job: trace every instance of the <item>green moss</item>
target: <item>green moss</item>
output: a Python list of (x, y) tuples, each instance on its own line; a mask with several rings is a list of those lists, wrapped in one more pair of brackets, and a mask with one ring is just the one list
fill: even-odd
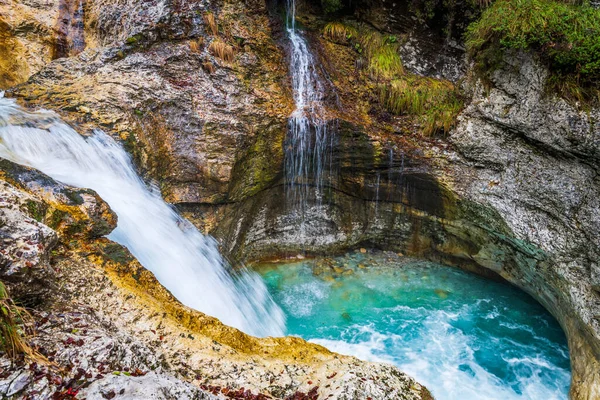
[(46, 223), (49, 227), (53, 229), (57, 229), (61, 223), (67, 216), (67, 212), (59, 210), (54, 210), (51, 215), (48, 219)]
[(134, 259), (130, 254), (126, 249), (126, 248), (118, 244), (114, 243), (109, 243), (104, 247), (103, 252), (104, 256), (110, 260), (114, 262), (122, 264), (126, 264)]
[(68, 225), (64, 232), (68, 237), (76, 235), (83, 233), (86, 229), (87, 225), (87, 223), (83, 221), (79, 221), (74, 223)]
[(126, 39), (126, 44), (133, 45), (137, 45), (143, 39), (143, 35), (141, 34), (137, 34), (135, 35), (130, 37)]
[(72, 190), (66, 189), (63, 193), (72, 203), (73, 204), (77, 205), (81, 205), (85, 202), (79, 191)]
[(46, 213), (47, 207), (42, 203), (37, 202), (32, 200), (27, 200), (25, 203), (27, 210), (29, 216), (39, 222), (41, 222), (43, 219)]
[(262, 130), (256, 136), (246, 152), (236, 163), (234, 170), (234, 182), (230, 194), (231, 200), (240, 200), (254, 195), (273, 184), (281, 170), (281, 165), (283, 161), (283, 143), (285, 131), (285, 127), (277, 124), (272, 124), (269, 128)]
[(537, 54), (548, 66), (553, 75), (550, 82), (565, 95), (575, 97), (598, 97), (597, 86), (600, 82), (600, 11), (586, 4), (576, 5), (550, 0), (498, 0), (482, 14), (481, 18), (469, 26), (466, 36), (466, 44), (469, 52), (483, 71), (493, 70), (506, 50), (526, 50)]

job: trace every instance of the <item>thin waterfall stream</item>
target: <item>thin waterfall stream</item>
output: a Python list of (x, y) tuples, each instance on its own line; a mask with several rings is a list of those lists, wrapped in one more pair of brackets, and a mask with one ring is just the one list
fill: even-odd
[(192, 225), (177, 214), (161, 197), (158, 189), (147, 185), (137, 174), (129, 156), (120, 145), (99, 129), (92, 137), (84, 138), (50, 111), (26, 112), (12, 100), (0, 98), (0, 157), (40, 170), (56, 180), (73, 186), (93, 189), (106, 201), (118, 217), (118, 225), (109, 238), (127, 247), (136, 258), (182, 303), (219, 319), (225, 323), (257, 336), (282, 336), (285, 320), (281, 311), (271, 298), (261, 278), (255, 273), (245, 270), (233, 271), (221, 256), (214, 239), (203, 235)]
[[(532, 299), (516, 289), (463, 272), (426, 262), (417, 263), (403, 257), (355, 254), (335, 259), (318, 259), (296, 263), (255, 265), (265, 279), (272, 294), (287, 315), (287, 334), (300, 336), (337, 352), (367, 360), (393, 363), (422, 382), (440, 399), (562, 399), (567, 397), (570, 379), (568, 350), (564, 333), (551, 315)], [(300, 247), (311, 243), (311, 231), (306, 228), (307, 218), (317, 214), (310, 208), (321, 205), (327, 178), (332, 132), (328, 132), (325, 114), (325, 89), (306, 39), (296, 26), (296, 2), (289, 0), (287, 4), (287, 31), (290, 42), (290, 69), (296, 108), (289, 120), (285, 165), (287, 203), (299, 217)], [(380, 198), (381, 172), (377, 170), (374, 200), (377, 219)], [(395, 154), (390, 146), (388, 179), (390, 183)], [(403, 187), (404, 154), (401, 155), (398, 187)], [(387, 191), (387, 201), (392, 201), (393, 191)]]
[(300, 239), (303, 245), (310, 239), (306, 237), (305, 223), (311, 195), (314, 194), (318, 206), (323, 198), (324, 181), (328, 174), (331, 160), (328, 151), (331, 141), (331, 136), (325, 116), (325, 110), (323, 102), (326, 94), (324, 86), (320, 78), (314, 57), (310, 51), (306, 40), (296, 26), (296, 4), (294, 0), (288, 0), (287, 5), (287, 14), (286, 27), (291, 46), (290, 53), (290, 72), (292, 81), (295, 109), (289, 119), (287, 140), (285, 146), (285, 175), (287, 184), (286, 189), (287, 204), (291, 207), (292, 211), (298, 214), (300, 222)]

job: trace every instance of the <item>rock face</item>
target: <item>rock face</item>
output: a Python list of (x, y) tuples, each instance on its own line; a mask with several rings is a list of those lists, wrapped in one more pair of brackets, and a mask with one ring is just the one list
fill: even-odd
[(0, 1), (0, 90), (8, 88), (16, 84), (23, 82), (30, 76), (37, 72), (45, 65), (53, 59), (54, 48), (56, 33), (55, 29), (59, 16), (59, 1), (36, 0), (23, 2), (15, 0)]
[[(103, 1), (90, 3), (86, 8), (86, 29), (87, 50), (77, 56), (56, 60), (22, 86), (10, 90), (11, 95), (21, 97), (30, 105), (50, 105), (82, 130), (101, 128), (127, 144), (141, 167), (161, 183), (166, 200), (176, 203), (216, 203), (232, 201), (260, 191), (282, 160), (281, 144), (285, 133), (287, 115), (291, 112), (290, 92), (287, 86), (287, 71), (281, 50), (275, 44), (263, 3), (226, 3), (212, 9), (207, 2), (160, 1), (149, 3)], [(224, 43), (234, 51), (234, 61), (225, 61), (209, 51), (213, 42)], [(204, 22), (206, 15), (215, 15), (218, 33), (214, 33)], [(235, 168), (251, 175), (254, 179), (234, 180)]]
[(501, 263), (490, 268), (535, 297), (553, 313), (565, 329), (569, 340), (573, 370), (572, 399), (590, 399), (600, 397), (600, 299), (598, 276), (598, 261), (600, 257), (600, 181), (598, 177), (600, 146), (599, 110), (580, 111), (562, 100), (545, 94), (544, 88), (547, 72), (528, 55), (514, 54), (492, 77), (492, 86), (488, 91), (479, 83), (474, 84), (472, 101), (461, 117), (459, 126), (450, 138), (461, 157), (455, 165), (456, 187), (462, 196), (496, 210), (509, 227), (514, 237), (535, 246), (540, 253), (539, 257), (524, 259), (515, 269)]

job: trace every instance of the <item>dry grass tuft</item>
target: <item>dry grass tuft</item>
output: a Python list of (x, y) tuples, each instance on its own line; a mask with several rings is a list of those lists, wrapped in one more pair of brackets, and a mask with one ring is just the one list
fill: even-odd
[(214, 64), (209, 61), (207, 61), (203, 63), (202, 66), (205, 72), (212, 74), (216, 71)]
[(346, 43), (357, 36), (357, 30), (352, 27), (339, 22), (329, 22), (324, 28), (323, 33), (324, 37), (331, 41), (339, 43)]
[(209, 29), (213, 36), (217, 36), (218, 34), (218, 27), (215, 16), (212, 12), (208, 12), (204, 14), (204, 20)]
[(10, 359), (16, 359), (22, 355), (36, 361), (43, 361), (44, 357), (39, 354), (29, 346), (25, 338), (27, 334), (33, 332), (27, 332), (27, 326), (32, 326), (32, 319), (28, 312), (20, 307), (16, 306), (10, 297), (4, 284), (0, 281), (0, 347)]
[(220, 39), (216, 39), (211, 42), (208, 50), (212, 55), (230, 63), (233, 62), (234, 56), (234, 52), (233, 47), (227, 44)]
[(202, 37), (200, 37), (195, 40), (191, 40), (189, 43), (190, 51), (194, 53), (199, 53), (204, 44), (204, 38)]

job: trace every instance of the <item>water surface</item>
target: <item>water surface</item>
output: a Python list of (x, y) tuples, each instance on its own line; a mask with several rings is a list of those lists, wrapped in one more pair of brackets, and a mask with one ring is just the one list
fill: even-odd
[(368, 360), (393, 363), (428, 387), (437, 399), (544, 399), (566, 399), (570, 381), (568, 350), (565, 336), (557, 322), (546, 310), (528, 295), (509, 285), (490, 281), (456, 269), (388, 254), (364, 255), (357, 253), (340, 258), (304, 261), (289, 264), (263, 265), (254, 268), (262, 274), (272, 295), (287, 315), (287, 333), (321, 344), (335, 351)]

